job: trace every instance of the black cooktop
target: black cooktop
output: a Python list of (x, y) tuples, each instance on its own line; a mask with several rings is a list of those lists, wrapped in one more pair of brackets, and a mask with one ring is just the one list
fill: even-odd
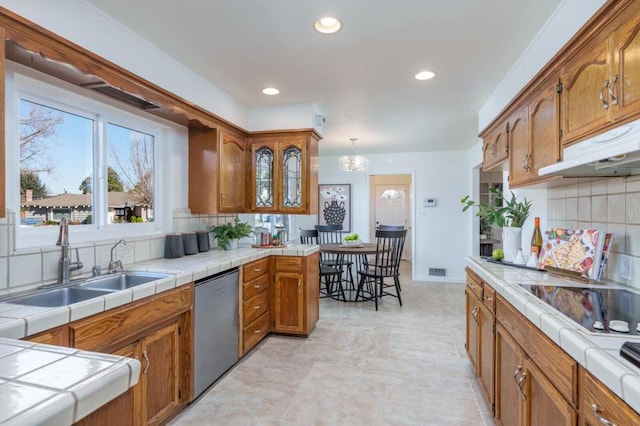
[[(562, 287), (538, 285), (527, 285), (521, 284), (520, 286), (564, 314), (590, 331), (596, 332), (621, 334), (640, 335), (637, 329), (640, 318), (640, 294), (622, 289), (574, 287)], [(628, 327), (628, 332), (625, 332), (625, 322)]]

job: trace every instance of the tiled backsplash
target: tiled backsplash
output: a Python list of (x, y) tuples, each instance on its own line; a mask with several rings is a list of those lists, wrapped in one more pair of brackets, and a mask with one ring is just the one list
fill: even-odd
[[(548, 201), (547, 224), (543, 224), (544, 227), (592, 228), (614, 233), (612, 252), (607, 263), (606, 278), (635, 287), (640, 288), (640, 175), (626, 178), (605, 178), (591, 181), (583, 180), (548, 189), (547, 195)], [(621, 262), (626, 255), (631, 265), (631, 280), (626, 280), (621, 277)]]
[[(58, 271), (58, 261), (60, 257), (60, 248), (53, 245), (42, 248), (13, 250), (13, 225), (15, 221), (15, 213), (8, 211), (6, 218), (0, 219), (0, 291), (45, 283), (56, 282)], [(122, 260), (125, 267), (129, 264), (164, 257), (164, 248), (165, 234), (160, 235), (138, 236), (126, 240), (127, 244), (118, 246), (116, 250), (117, 258)], [(79, 250), (80, 259), (84, 265), (83, 270), (72, 272), (72, 278), (91, 274), (92, 266), (99, 265), (105, 272), (110, 261), (110, 250), (117, 240), (102, 240), (86, 243), (71, 243), (72, 252), (72, 260), (75, 260), (75, 248)], [(187, 208), (173, 211), (173, 220), (172, 224), (173, 232), (182, 232), (207, 230), (212, 226), (229, 222), (234, 219), (236, 215), (191, 215)]]

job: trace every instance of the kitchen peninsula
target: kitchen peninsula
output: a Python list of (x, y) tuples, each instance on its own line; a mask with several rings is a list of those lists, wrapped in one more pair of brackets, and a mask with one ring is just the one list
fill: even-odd
[(595, 423), (603, 419), (619, 424), (638, 424), (640, 418), (640, 369), (618, 355), (624, 341), (640, 342), (640, 336), (613, 332), (603, 333), (588, 330), (528, 291), (522, 286), (579, 287), (585, 284), (551, 276), (545, 273), (489, 263), (478, 257), (469, 257), (467, 261), (467, 286), (465, 291), (467, 304), (467, 329), (465, 346), (487, 401), (493, 409), (496, 420), (509, 424), (545, 424), (552, 419), (568, 425), (575, 424), (578, 418)]
[[(317, 265), (317, 246), (292, 244), (284, 248), (258, 249), (247, 247), (229, 251), (214, 250), (177, 259), (157, 259), (126, 266), (130, 270), (168, 273), (172, 276), (67, 306), (49, 308), (0, 303), (0, 356), (10, 363), (15, 356), (14, 369), (0, 368), (0, 377), (7, 382), (0, 385), (0, 401), (8, 401), (20, 391), (29, 396), (17, 404), (7, 404), (0, 417), (0, 423), (39, 423), (67, 425), (82, 419), (111, 399), (117, 398), (101, 408), (92, 420), (106, 420), (111, 409), (122, 419), (142, 413), (160, 424), (174, 415), (193, 400), (192, 345), (193, 281), (227, 270), (267, 260), (270, 266), (276, 265), (268, 276), (268, 310), (266, 315), (268, 327), (260, 337), (266, 336), (269, 331), (297, 335), (309, 335), (318, 319), (318, 276), (303, 265)], [(154, 382), (155, 394), (165, 395), (167, 399), (157, 412), (151, 411), (152, 404), (138, 411), (138, 399), (146, 400), (145, 374), (153, 374), (153, 343), (169, 336), (177, 347), (174, 360), (180, 371), (174, 371), (176, 381), (169, 384)], [(299, 302), (295, 306), (304, 312), (282, 315), (286, 307), (273, 305), (284, 302), (277, 296), (296, 294)], [(252, 339), (250, 347), (243, 345), (243, 332), (241, 328), (237, 351), (241, 357), (260, 340)], [(290, 317), (303, 318), (302, 330), (282, 322)], [(282, 277), (285, 265), (298, 265), (300, 273), (290, 272)], [(170, 308), (175, 320), (157, 315)], [(293, 289), (288, 288), (292, 282), (286, 277), (296, 275)], [(108, 354), (89, 353), (77, 348), (100, 351)], [(138, 356), (140, 360), (110, 355)], [(239, 302), (239, 312), (243, 315), (241, 295)], [(141, 327), (141, 332), (131, 332), (137, 327)], [(176, 329), (175, 335), (167, 332)], [(240, 295), (243, 287), (241, 277)]]

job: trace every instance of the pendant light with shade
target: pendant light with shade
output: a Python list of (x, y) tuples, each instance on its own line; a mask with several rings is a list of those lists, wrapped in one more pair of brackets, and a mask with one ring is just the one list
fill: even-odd
[(340, 169), (343, 171), (366, 171), (368, 168), (369, 161), (366, 157), (355, 154), (355, 143), (357, 140), (357, 138), (354, 137), (350, 138), (352, 143), (353, 151), (353, 155), (345, 156), (340, 157)]

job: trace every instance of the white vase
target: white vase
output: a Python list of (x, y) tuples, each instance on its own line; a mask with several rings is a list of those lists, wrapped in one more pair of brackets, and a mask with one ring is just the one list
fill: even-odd
[(502, 242), (505, 262), (513, 262), (518, 250), (521, 249), (521, 245), (522, 229), (519, 227), (502, 227)]
[(229, 249), (238, 249), (239, 244), (239, 240), (237, 239), (233, 239), (235, 240), (231, 240), (229, 245)]

